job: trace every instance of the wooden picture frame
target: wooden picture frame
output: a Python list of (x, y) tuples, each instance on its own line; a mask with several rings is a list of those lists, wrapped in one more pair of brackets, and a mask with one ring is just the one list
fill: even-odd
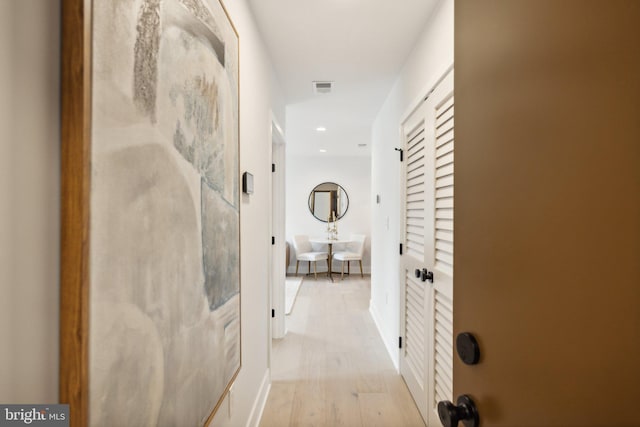
[(108, 425), (171, 423), (178, 425), (209, 425), (241, 367), (240, 288), (239, 35), (219, 0), (135, 0), (113, 3), (88, 0), (62, 0), (62, 144), (60, 376), (60, 403), (69, 403), (71, 426)]

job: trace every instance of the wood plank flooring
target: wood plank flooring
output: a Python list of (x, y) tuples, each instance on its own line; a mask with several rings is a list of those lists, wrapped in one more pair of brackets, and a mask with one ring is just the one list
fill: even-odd
[(310, 426), (380, 427), (425, 426), (402, 378), (396, 373), (368, 310), (370, 295), (370, 279), (351, 276), (340, 281), (338, 275), (334, 284), (323, 277), (305, 277), (291, 314), (287, 318), (287, 333), (284, 339), (274, 340), (272, 355), (272, 387), (259, 425), (263, 427)]

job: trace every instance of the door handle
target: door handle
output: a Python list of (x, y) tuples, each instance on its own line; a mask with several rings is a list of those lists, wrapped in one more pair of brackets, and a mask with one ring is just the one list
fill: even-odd
[(428, 281), (432, 284), (434, 280), (433, 276), (433, 272), (428, 271), (426, 268), (421, 269), (423, 270), (417, 269), (415, 271), (415, 277), (421, 279), (422, 282)]
[(457, 427), (461, 420), (465, 427), (479, 427), (479, 415), (475, 404), (469, 395), (460, 395), (457, 400), (457, 406), (449, 401), (443, 401), (439, 402), (437, 407), (440, 420), (444, 427)]
[(433, 272), (428, 271), (426, 268), (423, 268), (421, 273), (421, 277), (420, 277), (422, 282), (428, 281), (431, 283), (435, 282), (434, 281), (434, 279)]

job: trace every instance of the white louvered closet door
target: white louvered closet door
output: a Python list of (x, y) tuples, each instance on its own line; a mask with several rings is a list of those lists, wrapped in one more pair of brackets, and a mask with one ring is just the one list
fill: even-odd
[[(401, 372), (428, 426), (438, 426), (437, 403), (442, 400), (452, 400), (453, 330), (453, 224), (454, 137), (453, 71), (449, 71), (426, 100), (409, 118), (403, 126), (405, 139), (403, 222), (404, 253), (401, 257), (401, 279), (404, 295), (402, 322), (404, 342), (401, 352)], [(417, 278), (415, 272), (424, 268), (433, 273), (433, 283)]]
[(423, 418), (427, 419), (426, 343), (425, 336), (426, 330), (427, 284), (416, 277), (415, 271), (424, 268), (426, 247), (425, 242), (425, 185), (426, 167), (425, 116), (422, 104), (403, 124), (404, 156), (402, 178), (403, 187), (402, 214), (403, 254), (401, 258), (400, 281), (402, 285), (401, 334), (402, 343), (400, 361), (400, 370)]
[(450, 71), (438, 85), (425, 102), (427, 135), (426, 140), (428, 150), (427, 161), (427, 198), (431, 200), (431, 207), (426, 216), (428, 227), (426, 253), (427, 269), (433, 272), (433, 282), (428, 299), (427, 334), (429, 344), (427, 353), (428, 375), (428, 425), (440, 425), (437, 413), (437, 402), (445, 400), (453, 401), (453, 359), (454, 355), (453, 336), (453, 277), (454, 159), (454, 118), (453, 71)]

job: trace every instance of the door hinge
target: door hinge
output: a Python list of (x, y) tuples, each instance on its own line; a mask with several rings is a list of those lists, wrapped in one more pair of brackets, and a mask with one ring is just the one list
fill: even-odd
[(399, 340), (399, 348), (402, 349), (402, 338), (400, 335)]
[(271, 241), (272, 245), (275, 245), (275, 236), (272, 236)]
[(396, 148), (393, 150), (398, 151), (399, 151), (400, 155), (400, 161), (403, 162), (403, 149), (399, 148)]
[(275, 318), (275, 309), (272, 309), (271, 312), (271, 317), (274, 318)]
[(401, 242), (399, 245), (399, 254), (402, 255), (403, 255), (403, 245)]
[(274, 172), (276, 172), (276, 167), (275, 163), (272, 163), (272, 172), (276, 173)]

